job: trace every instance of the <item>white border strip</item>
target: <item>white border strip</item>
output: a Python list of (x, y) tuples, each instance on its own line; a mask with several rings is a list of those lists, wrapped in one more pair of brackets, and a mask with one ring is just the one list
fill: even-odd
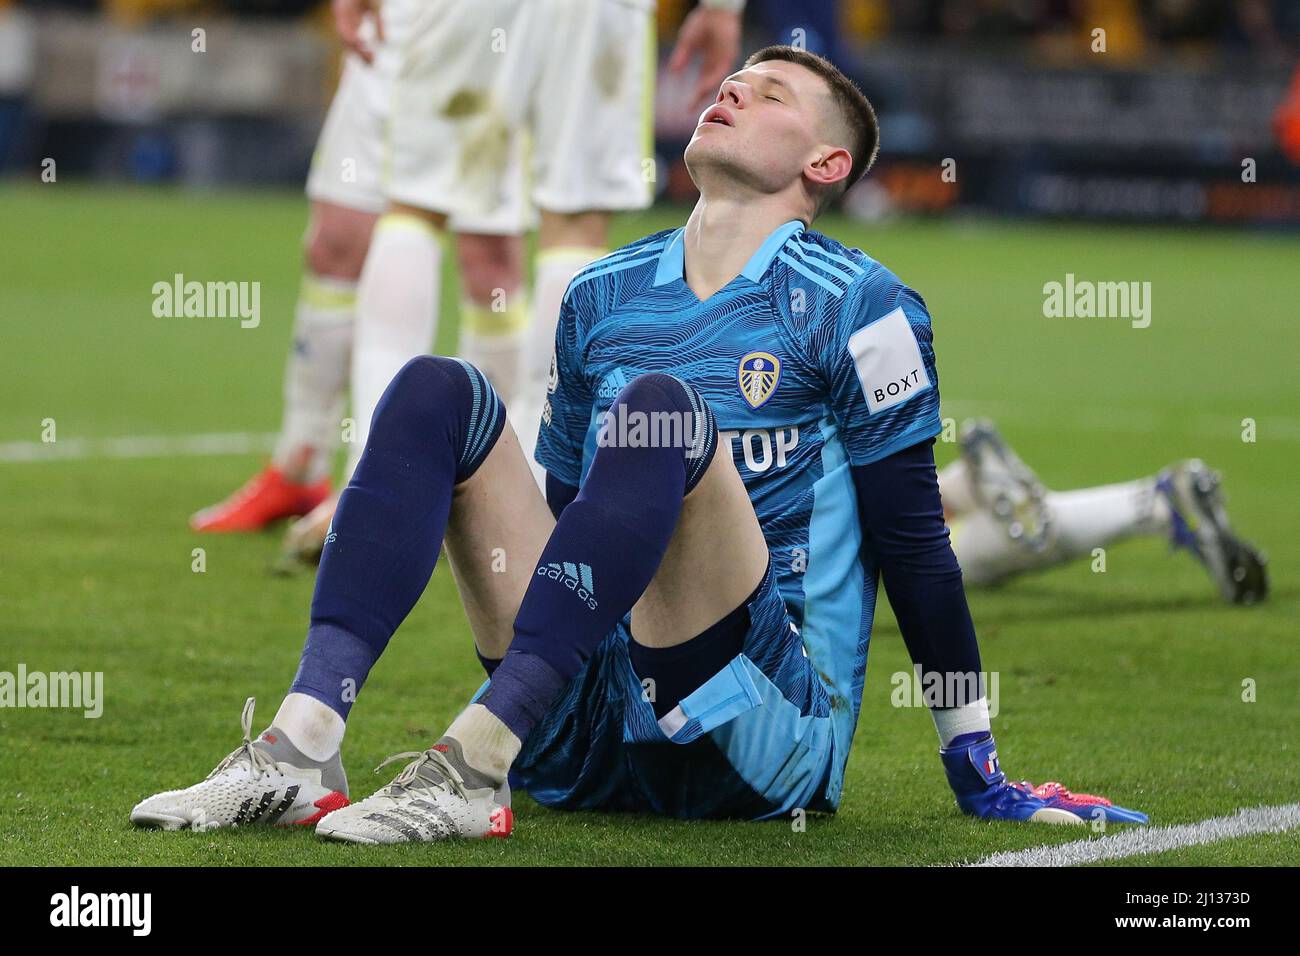
[(1184, 847), (1207, 844), (1258, 833), (1277, 833), (1300, 828), (1300, 803), (1285, 805), (1239, 809), (1234, 815), (1211, 818), (1193, 824), (1159, 827), (1135, 827), (1113, 835), (1058, 845), (995, 853), (970, 866), (1067, 866), (1167, 851)]
[(269, 451), (273, 448), (277, 437), (274, 433), (214, 433), (210, 434), (135, 436), (98, 439), (79, 438), (63, 439), (53, 442), (16, 442), (0, 443), (0, 463), (20, 463), (62, 460), (121, 459), (157, 457), (226, 455)]

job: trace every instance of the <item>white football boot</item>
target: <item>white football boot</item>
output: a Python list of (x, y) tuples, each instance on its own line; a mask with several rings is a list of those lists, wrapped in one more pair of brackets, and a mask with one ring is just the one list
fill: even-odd
[(1235, 534), (1228, 516), (1219, 473), (1209, 468), (1201, 460), (1191, 459), (1166, 468), (1157, 477), (1156, 490), (1169, 504), (1171, 512), (1170, 538), (1175, 548), (1185, 548), (1201, 561), (1225, 601), (1240, 604), (1252, 604), (1266, 599), (1269, 586), (1266, 556), (1250, 543)]
[(1046, 551), (1052, 540), (1050, 512), (1046, 504), (1046, 489), (1038, 477), (1019, 457), (1002, 437), (992, 422), (985, 420), (969, 420), (963, 423), (959, 439), (960, 452), (967, 466), (973, 493), (977, 503), (1001, 522), (1010, 538), (1037, 552)]
[(324, 764), (306, 758), (276, 727), (271, 727), (255, 741), (250, 738), (255, 699), (249, 697), (242, 712), (243, 745), (226, 757), (204, 780), (185, 789), (168, 791), (149, 797), (135, 806), (129, 817), (135, 825), (175, 830), (190, 829), (197, 831), (260, 824), (283, 826), (316, 824), (328, 814), (348, 805), (346, 778), (338, 754)]
[(413, 758), (391, 783), (369, 797), (323, 818), (316, 826), (317, 834), (327, 839), (362, 844), (384, 844), (430, 842), (461, 838), (508, 837), (513, 826), (508, 785), (497, 788), (493, 782), (464, 763), (457, 740), (445, 737), (427, 751), (398, 754), (385, 760), (375, 771), (398, 759)]

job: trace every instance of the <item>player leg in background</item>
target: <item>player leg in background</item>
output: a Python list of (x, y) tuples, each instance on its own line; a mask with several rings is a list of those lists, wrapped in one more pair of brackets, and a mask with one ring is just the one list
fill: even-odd
[[(654, 150), (653, 118), (657, 41), (653, 8), (635, 3), (522, 3), (517, 5), (512, 35), (521, 39), (507, 55), (502, 71), (506, 115), (513, 124), (528, 123), (531, 140), (532, 200), (540, 214), (533, 292), (533, 312), (524, 375), (524, 403), (511, 415), (525, 452), (539, 482), (543, 472), (533, 461), (561, 301), (571, 279), (582, 267), (607, 254), (612, 213), (645, 209), (653, 199)], [(555, 57), (554, 49), (566, 49), (566, 57)]]
[(320, 823), (318, 834), (355, 843), (397, 842), (491, 835), (482, 807), (467, 793), (462, 781), (474, 780), (473, 792), (484, 793), (484, 780), (502, 788), (521, 745), (567, 683), (580, 672), (598, 644), (630, 610), (636, 641), (632, 654), (658, 688), (658, 701), (693, 690), (686, 668), (702, 682), (737, 655), (748, 625), (741, 612), (766, 575), (768, 550), (744, 486), (729, 455), (716, 455), (717, 429), (711, 412), (695, 388), (668, 375), (652, 374), (636, 377), (614, 401), (620, 417), (667, 415), (683, 423), (677, 442), (625, 442), (617, 435), (599, 445), (579, 493), (562, 511), (530, 575), (503, 660), (484, 662), (492, 672), (488, 690), (460, 714), (438, 742), (379, 793)]
[[(504, 654), (513, 618), (554, 521), (530, 474), (499, 399), (481, 372), (459, 359), (425, 356), (410, 360), (395, 377), (377, 406), (366, 451), (341, 499), (317, 579), (310, 624), (298, 672), (269, 729), (252, 740), (252, 700), (244, 708), (245, 743), (202, 782), (185, 790), (161, 793), (142, 802), (131, 812), (134, 823), (172, 828), (218, 826), (259, 822), (312, 823), (346, 803), (347, 787), (339, 756), (348, 714), (374, 665), (426, 586), (445, 538), (452, 554), (482, 659)], [(508, 795), (468, 773), (457, 781), (475, 794), (485, 819), (508, 804)], [(497, 562), (497, 551), (506, 557), (506, 569)]]
[(1187, 550), (1203, 564), (1223, 599), (1235, 603), (1253, 603), (1267, 596), (1266, 560), (1252, 545), (1234, 534), (1225, 506), (1219, 474), (1195, 459), (1172, 464), (1156, 475), (1127, 482), (1061, 492), (1048, 491), (988, 421), (965, 422), (961, 436), (961, 458), (940, 473), (941, 494), (950, 517), (953, 546), (966, 580), (973, 584), (994, 584), (1017, 574), (1060, 565), (1131, 537), (1156, 535), (1167, 538), (1175, 549)]
[[(376, 402), (395, 374), (412, 357), (430, 352), (437, 334), (444, 232), (449, 220), (441, 213), (395, 204), (378, 221), (361, 276), (351, 371), (351, 438), (344, 476), (345, 483), (354, 471), (365, 443)], [(520, 317), (526, 307), (522, 276), (523, 241), (518, 235), (457, 235), (458, 258), (462, 266), (462, 325), (491, 331), (472, 337), (469, 348), (460, 350), (468, 360), (472, 354), (488, 367), (482, 369), (502, 395), (516, 379)], [(333, 494), (289, 528), (277, 568), (287, 573), (312, 567), (319, 559), (339, 498)]]
[(522, 236), (459, 231), (456, 235), (461, 289), (458, 355), (485, 373), (509, 410), (514, 407), (520, 394), (525, 345), (528, 341), (529, 299), (524, 278), (525, 243)]
[[(379, 55), (392, 78), (385, 110), (381, 186), (386, 210), (376, 226), (358, 289), (358, 316), (352, 367), (352, 432), (344, 480), (355, 470), (378, 397), (406, 360), (430, 351), (437, 338), (444, 242), (448, 230), (472, 233), (457, 243), (460, 260), (468, 266), (462, 282), (468, 305), (462, 325), (469, 332), (464, 345), (490, 377), (508, 377), (512, 358), (511, 326), (518, 326), (523, 308), (521, 203), (514, 202), (520, 191), (500, 184), (511, 170), (517, 145), (498, 128), (482, 94), (500, 58), (489, 49), (495, 3), (466, 4), (445, 0), (394, 0), (384, 8), (385, 41)], [(282, 568), (309, 566), (319, 554), (337, 500), (328, 500), (295, 527), (286, 542)]]
[(189, 522), (195, 531), (255, 531), (279, 519), (307, 514), (329, 496), (332, 460), (339, 441), (343, 404), (349, 378), (358, 281), (376, 217), (373, 213), (331, 202), (313, 201), (306, 239), (304, 269), (295, 315), (293, 339), (284, 374), (282, 423), (270, 464), (226, 500), (196, 513)]
[(522, 368), (517, 412), (512, 411), (511, 419), (518, 432), (525, 455), (539, 483), (543, 480), (544, 471), (533, 459), (554, 348), (555, 332), (562, 300), (570, 281), (584, 266), (606, 254), (608, 247), (610, 213), (601, 211), (562, 213), (541, 210), (538, 237), (538, 250), (535, 258), (531, 313)]

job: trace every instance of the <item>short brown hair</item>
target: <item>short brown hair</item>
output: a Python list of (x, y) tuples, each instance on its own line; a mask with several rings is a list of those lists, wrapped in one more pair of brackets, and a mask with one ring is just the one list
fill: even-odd
[(794, 63), (806, 68), (821, 78), (829, 87), (833, 101), (850, 132), (851, 142), (844, 144), (849, 150), (853, 160), (851, 171), (838, 190), (829, 190), (818, 206), (818, 214), (832, 200), (839, 197), (866, 174), (874, 162), (879, 149), (879, 127), (875, 111), (867, 97), (842, 71), (826, 58), (806, 50), (787, 45), (772, 45), (759, 50), (746, 59), (743, 67), (748, 68), (765, 61), (780, 60)]

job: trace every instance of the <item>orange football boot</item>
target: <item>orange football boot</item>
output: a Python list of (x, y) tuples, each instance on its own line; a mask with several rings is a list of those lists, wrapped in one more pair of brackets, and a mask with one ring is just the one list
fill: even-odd
[(259, 530), (280, 519), (304, 515), (321, 503), (330, 494), (330, 482), (327, 477), (311, 485), (289, 481), (279, 469), (270, 464), (233, 494), (222, 502), (196, 512), (190, 519), (190, 528), (200, 532), (227, 532)]

